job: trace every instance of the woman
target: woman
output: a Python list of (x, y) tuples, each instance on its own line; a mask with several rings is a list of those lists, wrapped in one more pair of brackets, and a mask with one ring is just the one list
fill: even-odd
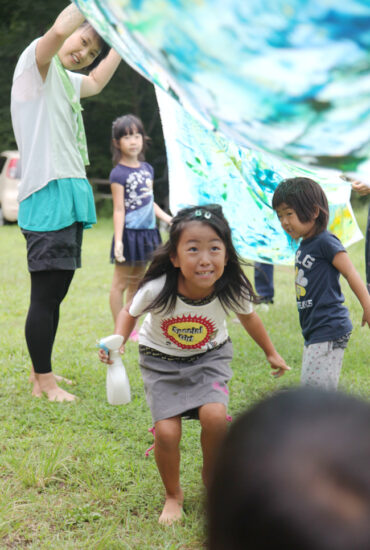
[[(50, 401), (73, 401), (76, 397), (58, 386), (51, 365), (51, 356), (59, 319), (59, 307), (67, 292), (76, 268), (81, 267), (81, 248), (83, 228), (89, 227), (96, 222), (95, 207), (91, 188), (86, 178), (85, 166), (88, 162), (86, 143), (79, 98), (91, 96), (100, 92), (110, 80), (118, 66), (121, 57), (112, 49), (105, 58), (104, 42), (79, 11), (75, 5), (71, 4), (61, 12), (50, 29), (40, 38), (33, 41), (22, 54), (15, 69), (11, 98), (11, 110), (13, 126), (22, 164), (22, 176), (19, 191), (19, 213), (18, 222), (26, 239), (28, 266), (31, 276), (31, 297), (25, 330), (27, 345), (33, 365), (31, 375), (33, 386), (32, 395), (40, 397), (44, 392)], [(92, 65), (97, 65), (87, 76), (74, 73)]]

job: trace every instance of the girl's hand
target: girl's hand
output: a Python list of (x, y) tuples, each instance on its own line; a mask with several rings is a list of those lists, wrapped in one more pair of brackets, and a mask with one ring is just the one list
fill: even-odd
[(125, 258), (123, 254), (123, 243), (122, 241), (119, 241), (115, 242), (114, 250), (114, 254), (115, 258), (118, 262), (124, 262), (125, 260)]
[[(113, 361), (111, 360), (109, 355), (104, 349), (100, 348), (99, 347), (98, 355), (101, 362), (108, 364), (113, 364)], [(125, 350), (124, 345), (122, 345), (119, 350), (120, 354), (124, 354)]]
[(273, 376), (277, 378), (280, 377), (285, 374), (285, 370), (286, 371), (292, 370), (291, 369), (286, 363), (284, 359), (276, 352), (274, 354), (268, 355), (266, 357), (270, 364), (272, 369), (276, 369), (276, 372), (273, 373)]
[(98, 354), (99, 358), (101, 362), (108, 364), (113, 364), (113, 361), (111, 361), (109, 355), (104, 349), (100, 348), (99, 347)]

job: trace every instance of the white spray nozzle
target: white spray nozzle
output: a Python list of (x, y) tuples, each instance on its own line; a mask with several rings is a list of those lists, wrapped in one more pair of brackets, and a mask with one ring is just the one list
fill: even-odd
[(121, 346), (123, 342), (123, 336), (118, 334), (114, 334), (103, 338), (99, 341), (99, 346), (109, 351), (118, 350)]

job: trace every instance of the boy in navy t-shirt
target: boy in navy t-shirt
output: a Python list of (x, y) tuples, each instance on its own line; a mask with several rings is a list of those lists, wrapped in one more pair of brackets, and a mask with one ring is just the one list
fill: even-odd
[(296, 280), (296, 298), (302, 332), (305, 340), (302, 364), (301, 383), (320, 386), (330, 389), (337, 389), (344, 353), (352, 328), (348, 310), (343, 304), (344, 299), (339, 282), (340, 273), (344, 276), (363, 307), (362, 327), (367, 323), (370, 328), (370, 297), (365, 286), (338, 238), (326, 230), (329, 217), (329, 209), (326, 196), (321, 187), (313, 180), (303, 177), (283, 180), (275, 191), (272, 202), (272, 208), (276, 211), (284, 231), (295, 240), (302, 239), (295, 258)]

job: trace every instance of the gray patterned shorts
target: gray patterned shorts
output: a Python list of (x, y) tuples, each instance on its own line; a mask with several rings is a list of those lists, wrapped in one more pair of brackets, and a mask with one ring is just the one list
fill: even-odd
[(318, 386), (327, 389), (333, 390), (337, 389), (343, 360), (344, 351), (347, 346), (350, 336), (350, 332), (337, 340), (312, 344), (304, 347), (302, 362), (301, 381), (302, 385)]

